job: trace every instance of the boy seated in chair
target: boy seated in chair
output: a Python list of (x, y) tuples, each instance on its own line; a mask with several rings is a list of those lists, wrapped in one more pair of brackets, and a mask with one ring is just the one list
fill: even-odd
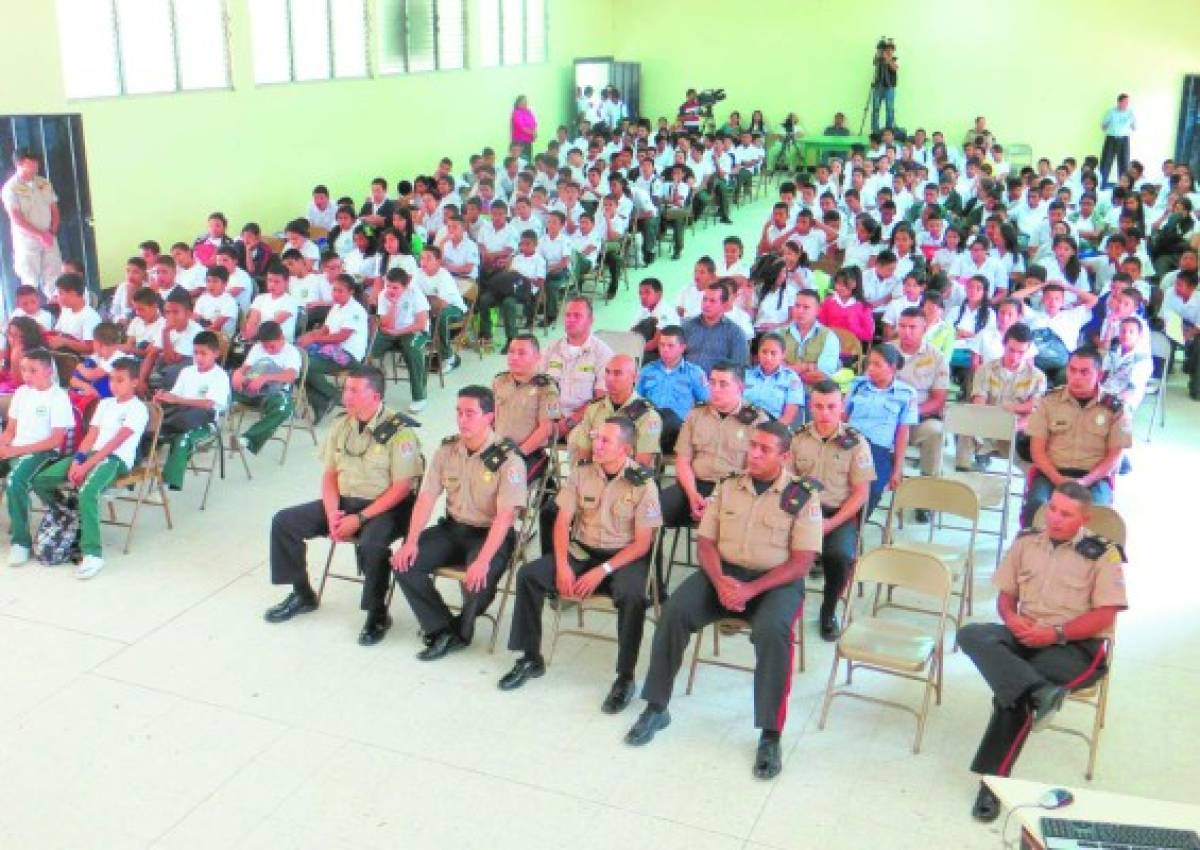
[(213, 424), (228, 405), (230, 394), (230, 381), (227, 373), (216, 364), (219, 353), (219, 338), (212, 331), (204, 331), (197, 335), (193, 343), (193, 363), (180, 372), (170, 391), (159, 390), (153, 399), (164, 407), (162, 439), (169, 443), (169, 451), (163, 469), (163, 478), (169, 488), (176, 491), (181, 489), (189, 460), (197, 443), (201, 440), (214, 435)]

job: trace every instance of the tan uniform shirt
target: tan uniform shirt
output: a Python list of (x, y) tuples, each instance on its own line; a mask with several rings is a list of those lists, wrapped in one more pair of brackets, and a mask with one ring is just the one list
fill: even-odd
[(1048, 392), (1031, 413), (1026, 428), (1029, 438), (1045, 438), (1049, 460), (1058, 470), (1069, 469), (1091, 470), (1107, 455), (1110, 449), (1132, 447), (1132, 427), (1129, 413), (1124, 405), (1110, 404), (1109, 398), (1097, 396), (1081, 406), (1065, 386)]
[(501, 439), (493, 432), (476, 453), (469, 453), (463, 441), (456, 436), (445, 439), (435, 453), (422, 485), (421, 493), (436, 496), (446, 492), (447, 512), (452, 519), (470, 526), (485, 528), (491, 525), (499, 511), (523, 506), (526, 500), (526, 469), (523, 459), (515, 449), (509, 451), (503, 463), (496, 469), (490, 469), (482, 456)]
[(822, 438), (811, 423), (795, 433), (790, 448), (793, 459), (793, 471), (795, 475), (813, 477), (821, 483), (820, 502), (823, 507), (837, 509), (845, 502), (854, 486), (874, 481), (876, 476), (868, 441), (849, 425), (841, 424), (829, 438)]
[[(18, 210), (31, 225), (40, 230), (48, 230), (52, 222), (52, 207), (59, 201), (52, 185), (45, 177), (38, 175), (28, 182), (22, 181), (18, 174), (14, 173), (0, 191), (3, 204), (7, 211)], [(43, 248), (42, 243), (22, 229), (14, 225), (12, 231), (14, 245), (18, 250), (24, 247)]]
[(916, 390), (918, 405), (923, 404), (928, 400), (931, 390), (948, 390), (950, 385), (950, 375), (948, 363), (940, 351), (924, 343), (914, 355), (902, 353), (904, 361), (902, 368), (897, 371), (896, 377)]
[(540, 370), (556, 381), (559, 389), (563, 417), (570, 416), (594, 398), (597, 393), (603, 394), (605, 390), (604, 373), (606, 365), (613, 355), (613, 349), (593, 335), (580, 347), (570, 345), (565, 337), (555, 340), (543, 354)]
[(750, 434), (755, 425), (768, 419), (768, 414), (744, 402), (736, 412), (723, 416), (709, 403), (698, 404), (684, 421), (676, 445), (676, 455), (691, 460), (696, 479), (715, 482), (729, 473), (742, 471), (748, 451)]
[(634, 392), (619, 409), (608, 396), (593, 401), (587, 406), (580, 422), (569, 434), (568, 446), (573, 449), (591, 450), (594, 432), (610, 417), (624, 413), (634, 421), (636, 432), (635, 454), (651, 453), (656, 454), (661, 452), (662, 419), (656, 409)]
[(338, 492), (344, 497), (375, 500), (393, 484), (404, 479), (411, 479), (414, 488), (418, 485), (424, 466), (418, 437), (410, 427), (400, 427), (384, 443), (378, 440), (375, 432), (395, 414), (381, 404), (374, 417), (364, 425), (352, 416), (344, 415), (335, 422), (322, 448), (321, 457), (327, 468), (335, 469), (338, 476)]
[(1047, 380), (1043, 372), (1030, 362), (1025, 360), (1016, 370), (1011, 371), (1004, 366), (1001, 359), (997, 358), (983, 363), (976, 371), (972, 381), (971, 398), (983, 397), (986, 405), (1020, 404), (1046, 394)]
[(543, 375), (535, 375), (529, 382), (519, 383), (509, 371), (498, 373), (492, 383), (496, 413), (494, 429), (500, 437), (510, 439), (520, 446), (541, 423), (560, 418), (559, 393), (555, 382)]
[[(573, 538), (586, 546), (608, 550), (619, 550), (632, 543), (636, 531), (658, 528), (662, 523), (658, 489), (649, 471), (630, 460), (620, 474), (610, 480), (598, 464), (587, 462), (575, 465), (556, 501), (561, 512), (574, 514)], [(625, 474), (632, 469), (634, 477), (644, 477), (644, 483), (637, 483)]]
[(821, 552), (823, 527), (819, 498), (810, 495), (794, 515), (783, 508), (785, 490), (789, 490), (790, 497), (809, 495), (802, 487), (788, 488), (796, 480), (785, 470), (760, 496), (756, 491), (749, 473), (743, 473), (727, 477), (720, 482), (713, 492), (713, 499), (704, 512), (699, 529), (699, 535), (716, 543), (721, 558), (725, 562), (757, 571), (767, 571), (779, 566), (788, 560), (792, 551)]
[[(1124, 575), (1124, 559), (1118, 547), (1084, 528), (1070, 541), (1055, 546), (1046, 531), (1030, 530), (1018, 535), (994, 575), (993, 584), (999, 590), (1016, 598), (1018, 613), (1043, 625), (1062, 625), (1089, 611), (1102, 607), (1127, 608)], [(1094, 550), (1096, 557), (1088, 557), (1077, 548), (1082, 540)]]

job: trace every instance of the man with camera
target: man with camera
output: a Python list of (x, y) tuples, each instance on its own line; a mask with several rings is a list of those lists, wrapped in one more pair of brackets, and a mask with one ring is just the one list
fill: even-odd
[(883, 36), (876, 45), (876, 52), (873, 60), (874, 72), (871, 92), (872, 106), (871, 128), (873, 133), (880, 131), (879, 114), (881, 105), (886, 106), (886, 127), (894, 127), (895, 92), (898, 74), (898, 62), (895, 53), (895, 41)]

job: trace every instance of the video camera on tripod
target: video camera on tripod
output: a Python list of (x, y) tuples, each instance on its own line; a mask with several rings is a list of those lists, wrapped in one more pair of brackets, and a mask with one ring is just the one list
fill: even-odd
[(713, 118), (712, 109), (713, 105), (726, 99), (726, 93), (724, 89), (707, 89), (697, 93), (697, 99), (701, 107), (701, 115), (706, 118)]

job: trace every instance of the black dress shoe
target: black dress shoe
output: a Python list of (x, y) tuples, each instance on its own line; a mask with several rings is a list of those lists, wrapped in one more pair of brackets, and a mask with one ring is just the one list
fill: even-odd
[(1050, 723), (1055, 715), (1062, 706), (1068, 693), (1067, 689), (1051, 684), (1046, 684), (1034, 690), (1030, 695), (1030, 700), (1033, 712), (1032, 730), (1036, 732), (1044, 730)]
[(380, 615), (369, 615), (358, 637), (358, 643), (363, 646), (372, 646), (378, 644), (386, 635), (392, 624), (392, 618), (387, 613)]
[(610, 715), (619, 713), (628, 707), (634, 696), (635, 686), (632, 678), (618, 677), (613, 684), (601, 707), (602, 712)]
[(916, 509), (914, 512), (914, 517), (913, 521), (918, 524), (929, 524), (931, 517), (930, 511), (923, 509)]
[(978, 821), (990, 823), (996, 820), (1000, 813), (1000, 802), (987, 785), (981, 782), (978, 794), (973, 805), (971, 814)]
[(543, 659), (524, 656), (517, 660), (512, 669), (499, 680), (498, 686), (501, 690), (508, 691), (514, 690), (520, 687), (529, 679), (543, 676), (546, 669)]
[(280, 623), (290, 620), (295, 616), (313, 611), (318, 607), (318, 600), (314, 597), (304, 596), (294, 590), (281, 602), (267, 610), (263, 616), (266, 621), (272, 623)]
[(456, 633), (448, 630), (438, 633), (425, 649), (418, 653), (417, 658), (424, 661), (437, 660), (452, 652), (460, 650), (469, 645)]
[(656, 733), (669, 725), (670, 721), (669, 711), (665, 709), (660, 712), (647, 707), (626, 735), (624, 740), (630, 746), (642, 746), (651, 741)]
[(782, 770), (781, 742), (776, 738), (764, 738), (760, 739), (757, 749), (753, 770), (753, 774), (757, 779), (767, 780), (775, 778)]
[(826, 641), (832, 642), (837, 640), (839, 633), (835, 615), (832, 613), (821, 612), (819, 622), (819, 633), (822, 639)]

